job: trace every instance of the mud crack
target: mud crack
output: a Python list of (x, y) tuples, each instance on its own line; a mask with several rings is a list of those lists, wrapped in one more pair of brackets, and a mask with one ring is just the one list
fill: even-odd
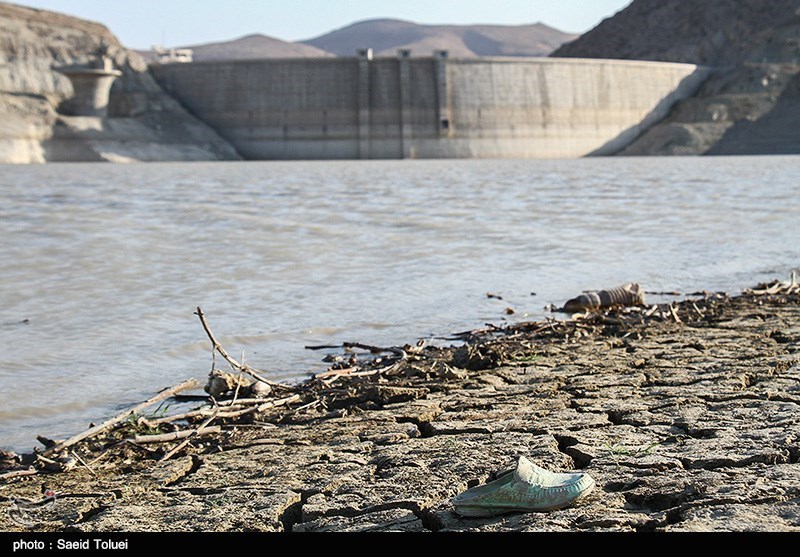
[(179, 472), (165, 483), (165, 487), (170, 487), (179, 483), (199, 470), (203, 463), (203, 460), (200, 456), (192, 454), (191, 457), (191, 461), (187, 467)]

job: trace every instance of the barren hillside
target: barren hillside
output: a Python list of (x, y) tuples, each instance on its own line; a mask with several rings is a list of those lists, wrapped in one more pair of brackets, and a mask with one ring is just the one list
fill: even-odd
[(795, 124), (800, 118), (800, 96), (795, 87), (789, 87), (800, 69), (800, 0), (636, 0), (626, 8), (574, 41), (557, 49), (551, 56), (564, 57), (638, 59), (695, 63), (717, 68), (717, 72), (694, 97), (678, 104), (666, 120), (652, 128), (621, 154), (634, 155), (753, 154), (778, 153), (800, 153)]
[[(234, 40), (183, 46), (178, 48), (187, 48), (193, 50), (193, 59), (198, 62), (239, 60), (269, 58), (291, 58), (324, 57), (333, 56), (332, 54), (318, 48), (300, 43), (288, 42), (261, 34), (252, 34)], [(138, 51), (146, 61), (154, 61), (155, 57), (152, 52)]]
[(519, 26), (479, 25), (458, 26), (454, 25), (422, 25), (407, 21), (392, 19), (378, 19), (359, 22), (306, 41), (304, 43), (333, 53), (340, 56), (353, 56), (359, 48), (372, 48), (376, 55), (394, 56), (399, 49), (410, 49), (413, 56), (429, 56), (435, 50), (448, 50), (451, 56), (462, 57), (489, 56), (546, 56), (564, 42), (574, 39), (575, 35), (562, 32), (540, 23)]

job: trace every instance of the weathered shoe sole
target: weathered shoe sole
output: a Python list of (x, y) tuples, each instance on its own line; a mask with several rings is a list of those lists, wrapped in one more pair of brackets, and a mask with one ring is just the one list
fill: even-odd
[(465, 517), (488, 517), (513, 512), (546, 512), (565, 508), (586, 497), (595, 487), (595, 480), (588, 473), (553, 473), (533, 465), (523, 457), (520, 457), (517, 470), (487, 484), (470, 489), (456, 496), (452, 501), (456, 513)]

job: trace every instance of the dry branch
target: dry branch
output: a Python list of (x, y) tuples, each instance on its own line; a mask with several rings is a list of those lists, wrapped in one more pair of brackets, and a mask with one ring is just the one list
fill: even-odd
[(161, 460), (166, 461), (189, 443), (193, 437), (203, 434), (204, 430), (210, 430), (215, 429), (220, 430), (219, 426), (211, 427), (206, 427), (217, 417), (218, 413), (219, 407), (215, 405), (215, 412), (197, 428), (191, 432), (186, 436), (185, 440), (162, 456)]
[[(147, 420), (146, 424), (151, 427), (161, 424), (202, 417), (215, 416), (219, 418), (232, 418), (263, 410), (288, 404), (301, 400), (301, 396), (297, 394), (281, 399), (266, 401), (263, 399), (239, 399), (234, 406), (220, 403), (218, 407), (214, 409), (210, 408), (202, 408), (188, 412), (160, 418)], [(224, 407), (225, 411), (218, 410)]]
[(45, 450), (41, 455), (50, 455), (61, 451), (85, 439), (93, 436), (118, 423), (123, 421), (132, 415), (138, 414), (142, 410), (160, 401), (168, 398), (176, 393), (187, 389), (200, 387), (198, 383), (195, 379), (189, 379), (177, 385), (162, 391), (155, 396), (140, 404), (102, 423), (68, 439), (60, 442)]
[(335, 369), (329, 369), (323, 372), (318, 373), (314, 375), (314, 379), (323, 379), (331, 377), (338, 377), (343, 375), (347, 375), (356, 371), (360, 368), (356, 367), (347, 367), (349, 368)]
[(251, 376), (257, 380), (266, 384), (273, 388), (291, 392), (294, 389), (285, 385), (269, 381), (261, 375), (265, 372), (252, 367), (247, 364), (239, 362), (230, 356), (216, 339), (213, 334), (202, 310), (198, 305), (196, 312), (207, 335), (212, 344), (214, 350), (220, 354), (233, 368), (238, 370)]
[(18, 470), (0, 474), (0, 480), (6, 480), (11, 479), (17, 477), (34, 475), (38, 474), (38, 470), (32, 468), (24, 470)]
[(796, 271), (793, 271), (789, 280), (787, 281), (774, 281), (768, 284), (763, 284), (751, 289), (748, 289), (744, 292), (757, 295), (771, 295), (783, 293), (786, 294), (791, 294), (797, 291), (800, 291), (800, 284), (798, 280)]
[(139, 435), (130, 439), (130, 441), (137, 444), (158, 443), (173, 441), (196, 435), (203, 435), (219, 433), (222, 429), (218, 426), (212, 426), (197, 429), (178, 431), (164, 434), (152, 435)]
[(95, 472), (93, 468), (91, 468), (89, 464), (88, 464), (74, 451), (70, 451), (71, 454), (90, 472), (93, 476), (97, 477), (97, 473)]
[(234, 399), (219, 401), (217, 402), (218, 406), (223, 407), (243, 406), (252, 405), (260, 405), (268, 401), (264, 398), (242, 398), (240, 399)]
[(343, 348), (347, 350), (358, 349), (364, 350), (374, 354), (386, 353), (386, 352), (395, 354), (399, 358), (403, 359), (407, 358), (406, 350), (398, 347), (382, 347), (356, 342), (344, 342), (340, 345), (308, 345), (304, 347), (309, 350), (317, 350)]

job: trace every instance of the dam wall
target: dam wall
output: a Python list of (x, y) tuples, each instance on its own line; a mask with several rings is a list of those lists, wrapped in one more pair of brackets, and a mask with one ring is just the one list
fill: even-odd
[(674, 102), (694, 94), (711, 70), (688, 64), (589, 59), (511, 58), (454, 59), (442, 50), (427, 58), (412, 58), (407, 51), (400, 51), (397, 57), (373, 58), (369, 50), (357, 57), (339, 58), (260, 60), (153, 65), (149, 68), (160, 85), (196, 116), (226, 138), (246, 159), (547, 158), (613, 154), (628, 145), (648, 127), (666, 116)]

